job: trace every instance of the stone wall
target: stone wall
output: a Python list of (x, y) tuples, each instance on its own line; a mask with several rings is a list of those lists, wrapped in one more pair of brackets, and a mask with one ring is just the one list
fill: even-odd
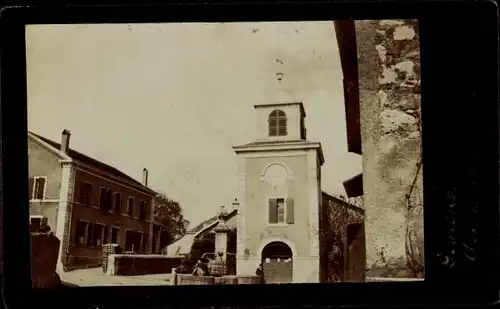
[(423, 277), (423, 225), (421, 155), (420, 120), (420, 57), (418, 23), (412, 20), (390, 20), (372, 21), (368, 20), (355, 22), (358, 59), (359, 88), (360, 100), (360, 114), (363, 160), (363, 186), (366, 212), (367, 276), (386, 277)]
[(145, 255), (111, 254), (108, 258), (108, 263), (107, 274), (110, 275), (131, 276), (136, 275), (143, 275), (154, 274), (171, 273), (173, 268), (180, 266), (183, 258), (173, 258), (161, 255)]
[(60, 243), (59, 239), (53, 235), (50, 231), (49, 233), (31, 233), (31, 267), (32, 283), (35, 288), (42, 288), (57, 287), (60, 283), (58, 275), (56, 273), (56, 267)]

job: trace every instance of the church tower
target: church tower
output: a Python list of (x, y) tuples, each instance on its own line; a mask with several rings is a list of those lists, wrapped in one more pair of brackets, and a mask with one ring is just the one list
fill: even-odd
[(256, 136), (254, 141), (244, 145), (234, 146), (234, 150), (239, 157), (238, 176), (238, 198), (240, 205), (238, 213), (237, 238), (237, 275), (254, 275), (258, 265), (262, 263), (266, 283), (320, 283), (320, 256), (318, 227), (319, 223), (319, 208), (321, 201), (321, 169), (324, 159), (320, 142), (307, 142), (305, 123), (306, 114), (302, 103), (290, 96), (284, 91), (279, 91), (280, 101), (255, 106), (256, 124)]

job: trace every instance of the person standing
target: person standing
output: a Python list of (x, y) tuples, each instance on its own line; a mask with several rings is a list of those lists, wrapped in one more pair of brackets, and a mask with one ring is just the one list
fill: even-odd
[(260, 277), (260, 283), (263, 284), (264, 282), (263, 265), (261, 262), (258, 266), (258, 268), (256, 270), (256, 275)]

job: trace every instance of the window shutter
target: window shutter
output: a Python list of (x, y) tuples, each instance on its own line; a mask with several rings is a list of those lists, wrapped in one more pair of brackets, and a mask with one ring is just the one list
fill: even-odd
[(108, 244), (109, 242), (109, 231), (108, 227), (104, 226), (103, 228), (103, 232), (104, 236), (103, 234), (102, 244)]
[(277, 223), (277, 199), (276, 199), (272, 198), (274, 199), (269, 199), (269, 223)]
[(90, 222), (87, 226), (87, 235), (86, 244), (87, 246), (91, 246), (93, 244), (92, 240), (93, 236), (93, 224), (91, 223)]
[(107, 194), (107, 208), (108, 210), (112, 210), (113, 208), (113, 197), (112, 190), (110, 189), (108, 189)]
[(39, 192), (35, 193), (37, 194), (37, 199), (44, 199), (45, 183), (45, 178), (38, 178), (39, 183), (38, 188)]
[(33, 193), (34, 179), (35, 178), (31, 177), (29, 179), (29, 189), (28, 187), (29, 193), (29, 199), (32, 199), (33, 197)]
[(294, 199), (292, 198), (287, 198), (286, 205), (286, 219), (287, 223), (292, 224), (294, 223)]

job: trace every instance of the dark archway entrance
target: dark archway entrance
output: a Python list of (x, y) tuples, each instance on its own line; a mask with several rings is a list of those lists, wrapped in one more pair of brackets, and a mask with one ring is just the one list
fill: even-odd
[(262, 251), (262, 259), (264, 282), (269, 284), (276, 283), (292, 283), (293, 277), (293, 253), (289, 246), (282, 242), (271, 242), (264, 247)]

